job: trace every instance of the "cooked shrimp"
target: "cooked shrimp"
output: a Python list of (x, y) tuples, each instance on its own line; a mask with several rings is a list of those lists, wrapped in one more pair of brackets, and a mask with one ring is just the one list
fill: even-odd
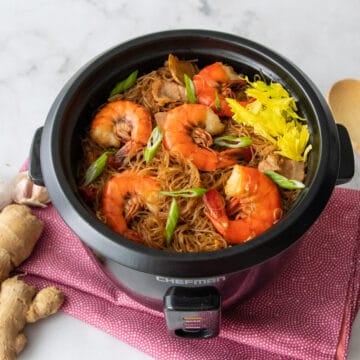
[(206, 210), (206, 214), (214, 226), (229, 244), (236, 244), (245, 242), (261, 234), (281, 219), (282, 213), (280, 195), (277, 186), (265, 175), (258, 170), (254, 168), (239, 165), (235, 165), (231, 174), (225, 186), (225, 195), (228, 200), (227, 204), (223, 197), (214, 189), (209, 190), (204, 196), (204, 201)]
[(93, 141), (99, 145), (105, 147), (112, 147), (119, 148), (123, 144), (117, 155), (121, 157), (127, 155), (132, 155), (140, 148), (146, 144), (152, 132), (152, 124), (150, 112), (142, 106), (127, 100), (121, 100), (108, 103), (97, 113), (91, 124), (90, 135)]
[(199, 102), (210, 107), (220, 116), (232, 116), (233, 114), (224, 97), (233, 97), (230, 86), (235, 84), (242, 85), (246, 85), (246, 80), (239, 75), (235, 73), (232, 67), (224, 65), (220, 62), (216, 62), (205, 67), (197, 74), (193, 77), (193, 81), (196, 91), (197, 98)]
[(141, 175), (132, 170), (127, 170), (110, 178), (105, 184), (102, 197), (102, 212), (107, 224), (116, 232), (131, 240), (138, 242), (142, 242), (141, 236), (134, 230), (128, 228), (128, 224), (140, 208), (145, 207), (151, 212), (156, 213), (158, 208), (160, 185), (156, 179), (147, 175)]
[(212, 136), (223, 132), (225, 126), (220, 120), (218, 116), (207, 106), (200, 104), (183, 104), (167, 112), (161, 122), (161, 126), (164, 132), (163, 143), (168, 150), (181, 153), (184, 157), (189, 159), (196, 165), (199, 170), (208, 171), (213, 171), (219, 168), (224, 168), (235, 164), (240, 160), (250, 161), (251, 153), (250, 148), (230, 149), (218, 152), (210, 148), (212, 144)]

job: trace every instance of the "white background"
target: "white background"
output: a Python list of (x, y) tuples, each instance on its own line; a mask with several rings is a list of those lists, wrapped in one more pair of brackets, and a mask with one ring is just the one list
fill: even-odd
[[(60, 1), (38, 0), (0, 0), (0, 178), (7, 179), (14, 175), (28, 154), (33, 134), (38, 127), (42, 126), (52, 102), (68, 78), (86, 62), (101, 52), (128, 39), (154, 31), (185, 28), (196, 28), (218, 30), (249, 38), (275, 50), (295, 63), (309, 75), (325, 97), (332, 83), (343, 78), (360, 78), (360, 2), (356, 0), (329, 0), (325, 1), (307, 0), (298, 1), (284, 0), (263, 1), (259, 0), (184, 0), (180, 1), (158, 0), (109, 0), (105, 1), (87, 0), (64, 0)], [(119, 357), (134, 359), (148, 359), (149, 357), (101, 331), (61, 313), (53, 317), (25, 328), (30, 341), (19, 359), (111, 359)], [(349, 360), (360, 359), (360, 326), (358, 321), (355, 325), (351, 341)], [(348, 185), (354, 187), (358, 186), (358, 179)]]

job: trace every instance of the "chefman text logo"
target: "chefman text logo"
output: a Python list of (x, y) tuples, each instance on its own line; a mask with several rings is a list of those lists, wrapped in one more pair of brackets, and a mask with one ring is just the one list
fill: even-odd
[(226, 276), (221, 276), (212, 278), (192, 279), (171, 278), (159, 276), (156, 276), (156, 280), (163, 283), (167, 283), (175, 285), (192, 285), (196, 286), (201, 285), (207, 285), (216, 284), (226, 280)]

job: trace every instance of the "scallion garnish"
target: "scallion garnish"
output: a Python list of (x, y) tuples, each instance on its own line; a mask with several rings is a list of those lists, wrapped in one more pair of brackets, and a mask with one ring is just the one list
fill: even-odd
[(99, 176), (100, 176), (104, 169), (107, 162), (108, 156), (111, 152), (107, 151), (102, 154), (93, 162), (91, 164), (86, 171), (84, 177), (84, 181), (83, 186), (87, 186), (93, 182)]
[(225, 135), (220, 137), (214, 138), (214, 144), (217, 145), (229, 148), (238, 148), (245, 147), (251, 145), (252, 141), (250, 137), (245, 137), (247, 136), (241, 137), (237, 137), (229, 135)]
[(125, 79), (117, 83), (110, 93), (110, 97), (123, 92), (130, 88), (132, 86), (133, 86), (137, 78), (138, 74), (138, 70), (135, 70)]
[(266, 175), (275, 183), (281, 188), (289, 190), (303, 189), (306, 186), (301, 182), (297, 180), (289, 179), (284, 176), (277, 173), (273, 171), (265, 171), (264, 174)]
[(175, 191), (161, 191), (159, 192), (163, 195), (174, 197), (183, 197), (188, 198), (197, 197), (201, 196), (207, 192), (207, 189), (198, 187), (194, 188), (184, 189), (181, 190)]
[(195, 87), (193, 82), (191, 78), (186, 74), (184, 74), (184, 79), (186, 91), (186, 93), (189, 103), (197, 103), (197, 100)]
[(165, 237), (167, 246), (169, 246), (170, 245), (173, 234), (179, 218), (179, 210), (176, 199), (172, 197), (172, 201), (171, 203), (167, 220), (165, 230)]
[(145, 149), (144, 156), (146, 163), (148, 163), (152, 160), (156, 153), (161, 143), (163, 137), (163, 133), (160, 130), (158, 126), (153, 129), (153, 130), (149, 139), (147, 145)]

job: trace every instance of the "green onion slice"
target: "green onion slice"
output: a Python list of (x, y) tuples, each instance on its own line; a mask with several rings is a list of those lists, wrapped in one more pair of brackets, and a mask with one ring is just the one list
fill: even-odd
[(84, 177), (84, 181), (83, 186), (87, 186), (93, 182), (98, 176), (100, 176), (104, 169), (107, 162), (108, 156), (111, 152), (107, 151), (101, 155), (93, 162), (91, 164), (86, 171)]
[(252, 141), (250, 137), (237, 137), (229, 135), (225, 135), (223, 136), (214, 138), (214, 144), (225, 147), (230, 148), (238, 148), (245, 147), (251, 145)]
[(175, 198), (172, 198), (172, 200), (166, 224), (165, 231), (165, 237), (167, 246), (169, 246), (170, 245), (173, 234), (179, 218), (179, 209)]
[(305, 186), (302, 182), (295, 180), (289, 179), (284, 176), (277, 173), (273, 171), (265, 171), (264, 174), (266, 175), (281, 188), (289, 190), (293, 190), (300, 189), (304, 188)]
[(184, 80), (186, 91), (186, 93), (189, 103), (197, 103), (197, 100), (195, 88), (194, 84), (191, 78), (186, 74), (184, 74)]
[(198, 187), (194, 188), (192, 188), (175, 191), (160, 191), (160, 194), (173, 197), (179, 197), (190, 198), (197, 197), (201, 196), (207, 192), (207, 189)]
[(146, 163), (148, 163), (152, 160), (156, 153), (160, 145), (163, 138), (163, 134), (160, 130), (158, 126), (153, 129), (153, 130), (149, 139), (147, 145), (145, 149), (144, 156)]
[(110, 93), (110, 97), (123, 92), (130, 88), (132, 86), (133, 86), (137, 78), (138, 74), (138, 70), (135, 70), (125, 79), (117, 83)]

